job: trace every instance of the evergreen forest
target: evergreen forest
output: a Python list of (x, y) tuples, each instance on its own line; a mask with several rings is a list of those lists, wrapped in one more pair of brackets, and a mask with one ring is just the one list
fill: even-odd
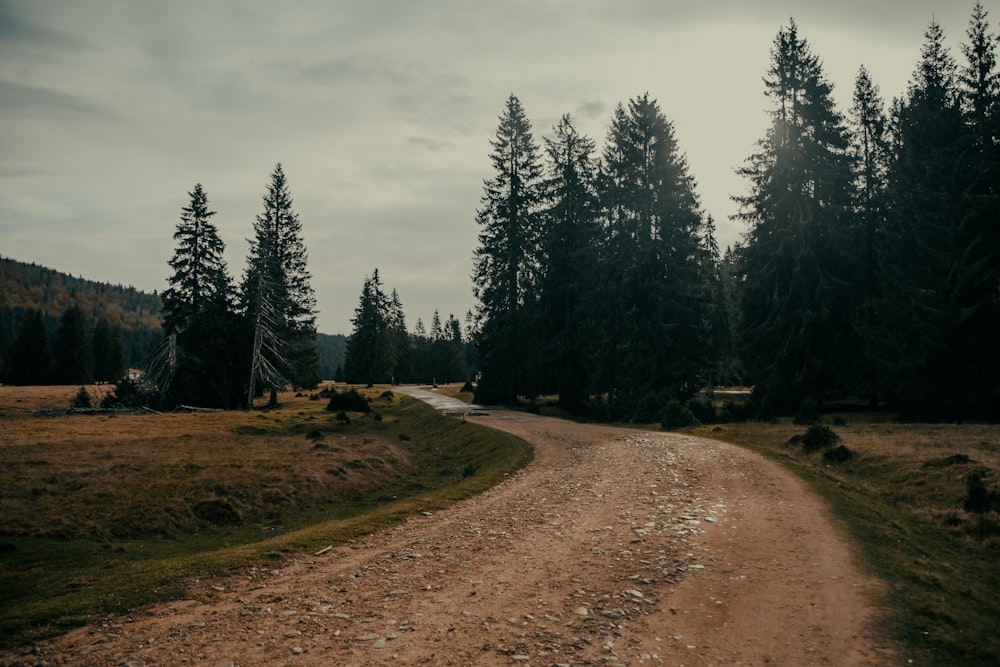
[(514, 402), (520, 397), (557, 394), (562, 407), (612, 419), (647, 423), (683, 413), (697, 391), (719, 385), (753, 385), (753, 413), (761, 417), (820, 411), (832, 400), (886, 407), (912, 419), (995, 419), (1000, 398), (1000, 180), (996, 37), (980, 4), (975, 5), (957, 59), (946, 44), (941, 26), (931, 22), (905, 95), (886, 104), (865, 68), (859, 70), (849, 108), (839, 109), (820, 59), (793, 20), (778, 30), (763, 81), (770, 108), (770, 126), (740, 169), (748, 191), (734, 196), (747, 229), (739, 243), (720, 252), (712, 219), (703, 212), (677, 135), (655, 99), (644, 93), (616, 107), (602, 150), (575, 130), (567, 114), (539, 144), (521, 102), (512, 94), (501, 112), (492, 149), (493, 176), (485, 181), (477, 221), (481, 229), (474, 267), (481, 402)]

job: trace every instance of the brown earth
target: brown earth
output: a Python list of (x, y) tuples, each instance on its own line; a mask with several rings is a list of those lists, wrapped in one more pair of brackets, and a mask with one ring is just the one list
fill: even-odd
[(759, 456), (723, 443), (687, 436), (579, 424), (531, 415), (500, 412), (471, 419), (524, 437), (537, 448), (534, 462), (491, 491), (450, 508), (317, 555), (304, 554), (279, 568), (249, 571), (228, 580), (194, 582), (193, 592), (201, 599), (166, 604), (128, 618), (112, 618), (36, 646), (29, 655), (5, 656), (11, 665), (206, 665), (214, 667), (269, 665), (872, 665), (907, 663), (901, 651), (878, 632), (884, 586), (860, 564), (855, 549), (819, 499), (793, 474)]

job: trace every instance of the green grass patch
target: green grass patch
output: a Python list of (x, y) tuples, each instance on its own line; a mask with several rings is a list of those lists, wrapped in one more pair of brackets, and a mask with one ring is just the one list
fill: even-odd
[(745, 446), (779, 461), (803, 477), (826, 500), (861, 546), (870, 566), (889, 586), (887, 603), (893, 612), (885, 631), (903, 642), (920, 664), (1000, 665), (1000, 635), (996, 632), (1000, 609), (1000, 524), (996, 510), (971, 513), (962, 508), (969, 493), (969, 475), (975, 473), (991, 493), (995, 493), (1000, 479), (1000, 430), (997, 426), (896, 424), (887, 415), (875, 420), (870, 414), (863, 419), (841, 418), (842, 425), (832, 427), (853, 456), (840, 463), (795, 443), (806, 428), (785, 421), (773, 424), (747, 423), (691, 429), (695, 433)]
[(99, 423), (73, 416), (48, 417), (14, 425), (12, 440), (0, 447), (0, 506), (5, 516), (23, 515), (0, 530), (0, 646), (8, 648), (65, 631), (110, 613), (123, 613), (160, 601), (212, 594), (203, 581), (270, 565), (290, 555), (314, 552), (404, 520), (416, 513), (440, 509), (493, 486), (533, 457), (529, 445), (513, 436), (443, 416), (414, 398), (372, 396), (372, 414), (352, 413), (349, 425), (338, 422), (321, 401), (291, 401), (280, 409), (257, 413), (145, 416), (139, 421), (123, 418)]

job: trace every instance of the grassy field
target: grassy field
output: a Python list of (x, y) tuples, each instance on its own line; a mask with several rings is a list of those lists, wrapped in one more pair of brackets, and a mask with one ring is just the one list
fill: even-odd
[[(922, 665), (1000, 665), (1000, 499), (997, 495), (1000, 478), (1000, 425), (897, 424), (889, 415), (827, 415), (824, 420), (854, 457), (837, 463), (818, 452), (807, 454), (799, 442), (788, 443), (808, 430), (790, 422), (725, 424), (691, 429), (694, 433), (743, 445), (782, 462), (809, 481), (861, 545), (872, 568), (890, 585), (889, 604), (895, 613), (888, 631), (906, 643)], [(990, 509), (968, 512), (964, 507), (970, 495), (970, 476), (981, 480)]]
[(530, 447), (511, 436), (441, 416), (418, 401), (379, 390), (369, 391), (372, 413), (348, 413), (349, 424), (317, 397), (282, 395), (282, 407), (272, 411), (177, 414), (61, 414), (77, 391), (76, 387), (0, 388), (0, 550), (0, 645), (10, 646), (63, 630), (113, 612), (124, 612), (157, 601), (203, 594), (195, 580), (275, 563), (291, 554), (315, 551), (488, 489), (531, 458)]

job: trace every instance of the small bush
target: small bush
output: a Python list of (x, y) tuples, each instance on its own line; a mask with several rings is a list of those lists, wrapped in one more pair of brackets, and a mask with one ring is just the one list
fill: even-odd
[(311, 427), (306, 433), (306, 438), (312, 440), (321, 440), (324, 438), (324, 434), (321, 429), (316, 427)]
[(138, 408), (146, 406), (155, 405), (159, 402), (159, 397), (157, 392), (146, 384), (124, 376), (116, 383), (113, 391), (105, 395), (101, 403), (101, 407), (108, 408), (124, 407), (129, 408)]
[(637, 424), (645, 424), (654, 423), (662, 419), (664, 407), (663, 400), (659, 393), (651, 390), (647, 390), (637, 399), (631, 421)]
[(81, 386), (71, 402), (71, 408), (76, 409), (89, 409), (93, 407), (92, 399), (86, 388)]
[(344, 410), (340, 410), (335, 416), (335, 418), (340, 424), (347, 425), (351, 423), (351, 420), (348, 414)]
[(463, 393), (474, 393), (475, 389), (471, 382), (466, 381), (463, 385), (460, 391)]
[(692, 412), (677, 400), (672, 398), (667, 404), (663, 411), (661, 423), (661, 427), (666, 430), (672, 430), (696, 425), (699, 423)]
[(330, 393), (329, 401), (326, 410), (331, 412), (338, 411), (346, 411), (367, 413), (372, 411), (367, 399), (359, 393), (356, 389), (352, 389), (338, 393), (334, 388)]
[(819, 424), (814, 424), (802, 435), (801, 440), (804, 449), (806, 453), (810, 453), (835, 446), (840, 441), (840, 437), (827, 426)]
[(984, 512), (975, 516), (968, 527), (967, 532), (972, 535), (983, 540), (989, 540), (1000, 535), (1000, 516), (995, 512)]
[(820, 414), (815, 405), (815, 401), (807, 399), (800, 407), (797, 413), (794, 415), (793, 420), (796, 425), (812, 425), (820, 422)]
[(823, 461), (829, 463), (843, 463), (853, 459), (854, 455), (853, 451), (843, 445), (839, 445), (839, 446), (823, 451)]
[(967, 480), (967, 491), (963, 506), (966, 511), (978, 514), (988, 512), (997, 500), (997, 494), (991, 492), (986, 486), (980, 473), (975, 472), (968, 475)]
[(715, 423), (720, 420), (712, 401), (706, 398), (699, 398), (695, 397), (688, 401), (687, 406), (690, 411), (698, 421), (704, 424)]

